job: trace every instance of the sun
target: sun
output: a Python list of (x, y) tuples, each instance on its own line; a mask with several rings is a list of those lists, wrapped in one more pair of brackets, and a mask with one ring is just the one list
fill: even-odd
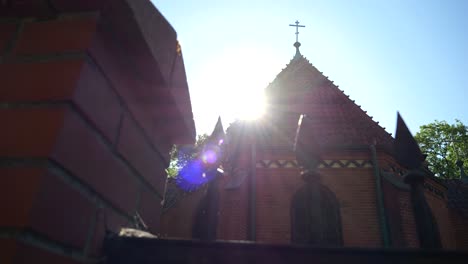
[(194, 72), (191, 84), (193, 91), (198, 91), (193, 94), (194, 110), (199, 126), (211, 129), (213, 120), (220, 116), (225, 124), (227, 125), (236, 120), (255, 120), (260, 118), (265, 114), (267, 101), (265, 94), (265, 89), (274, 78), (281, 66), (281, 62), (276, 56), (272, 56), (273, 52), (263, 48), (257, 48), (247, 45), (236, 45), (238, 46), (226, 47), (222, 52), (212, 56), (210, 60), (206, 60), (204, 65), (202, 65)]
[(232, 97), (232, 101), (236, 103), (230, 109), (234, 118), (244, 120), (256, 120), (260, 118), (264, 115), (265, 111), (265, 97), (263, 91), (256, 89), (257, 90), (252, 90), (241, 93), (236, 94)]
[(223, 67), (219, 67), (216, 71), (216, 75), (222, 77), (222, 81), (223, 85), (222, 90), (225, 95), (225, 99), (222, 106), (222, 114), (230, 119), (253, 120), (259, 119), (264, 115), (266, 106), (266, 99), (264, 91), (265, 88), (271, 80), (272, 72), (268, 64), (271, 61), (266, 56), (262, 56), (262, 52), (249, 48), (240, 48), (240, 49), (229, 52), (224, 59), (222, 63)]

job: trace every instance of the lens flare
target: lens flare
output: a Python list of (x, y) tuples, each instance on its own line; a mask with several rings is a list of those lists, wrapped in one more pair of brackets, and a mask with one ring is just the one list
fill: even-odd
[(261, 118), (264, 114), (266, 107), (266, 100), (263, 91), (252, 91), (247, 95), (242, 97), (242, 106), (237, 108), (236, 108), (235, 112), (237, 117), (242, 120), (255, 120)]
[(193, 191), (199, 188), (199, 187), (215, 178), (217, 173), (218, 173), (216, 169), (207, 170), (206, 166), (203, 163), (199, 158), (188, 163), (185, 167), (181, 169), (176, 180), (177, 185), (182, 189), (188, 191)]
[(182, 189), (188, 191), (193, 191), (197, 189), (201, 186), (217, 177), (215, 176), (224, 172), (218, 171), (223, 154), (223, 150), (221, 146), (225, 140), (221, 139), (214, 139), (207, 142), (203, 149), (196, 158), (192, 160), (180, 170), (176, 180), (177, 185)]
[(217, 162), (217, 153), (213, 150), (206, 150), (202, 155), (202, 159), (203, 163), (208, 164), (213, 164)]

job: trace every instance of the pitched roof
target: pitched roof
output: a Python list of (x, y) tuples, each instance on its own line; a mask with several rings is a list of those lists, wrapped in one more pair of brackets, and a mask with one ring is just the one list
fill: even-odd
[(393, 141), (392, 136), (388, 133), (363, 110), (331, 81), (319, 71), (302, 55), (294, 57), (287, 67), (280, 72), (272, 83), (267, 87), (266, 91), (269, 101), (269, 111), (276, 114), (287, 113), (307, 114), (316, 138), (320, 139), (321, 144), (333, 146), (350, 145), (368, 145), (374, 143), (385, 145), (390, 145)]

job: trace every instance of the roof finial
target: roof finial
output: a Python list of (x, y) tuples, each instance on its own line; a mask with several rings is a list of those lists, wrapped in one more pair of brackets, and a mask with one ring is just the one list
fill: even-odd
[(296, 20), (295, 25), (291, 24), (289, 26), (297, 27), (296, 28), (296, 34), (295, 32), (296, 38), (296, 42), (294, 44), (295, 48), (296, 46), (296, 51), (295, 58), (301, 55), (299, 49), (299, 48), (301, 45), (299, 41), (298, 40), (299, 31), (298, 30), (299, 27), (305, 27), (305, 25), (299, 25), (299, 21)]

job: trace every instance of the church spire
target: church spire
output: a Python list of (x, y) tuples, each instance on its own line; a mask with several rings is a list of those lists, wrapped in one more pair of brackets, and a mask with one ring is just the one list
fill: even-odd
[(296, 28), (296, 34), (295, 32), (296, 38), (296, 42), (294, 43), (294, 47), (296, 47), (296, 53), (294, 57), (295, 58), (299, 58), (297, 57), (301, 56), (299, 49), (299, 48), (301, 45), (301, 44), (298, 40), (299, 31), (298, 30), (299, 27), (305, 27), (305, 25), (299, 25), (299, 21), (297, 20), (296, 19), (295, 25), (291, 24), (289, 26), (297, 27)]

